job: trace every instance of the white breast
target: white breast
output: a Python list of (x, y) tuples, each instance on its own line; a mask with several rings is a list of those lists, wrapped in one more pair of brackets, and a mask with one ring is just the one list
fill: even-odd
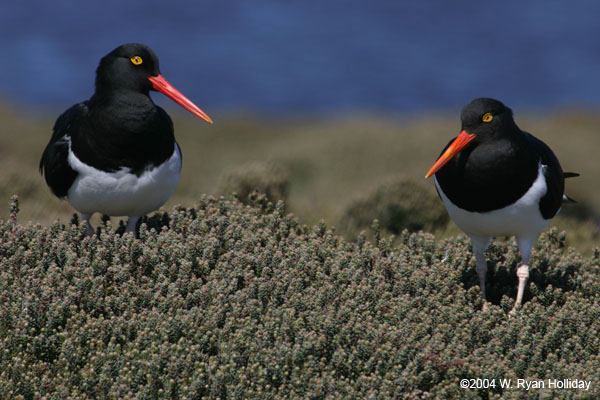
[(469, 236), (484, 237), (507, 236), (514, 235), (518, 237), (536, 237), (546, 225), (548, 220), (543, 219), (539, 207), (539, 201), (547, 193), (547, 188), (544, 173), (545, 166), (540, 163), (537, 177), (530, 189), (515, 203), (500, 209), (487, 212), (472, 212), (461, 209), (451, 202), (443, 192), (435, 179), (435, 184), (446, 208), (452, 220)]
[(179, 181), (181, 166), (181, 156), (179, 148), (175, 143), (175, 150), (171, 157), (161, 165), (150, 170), (144, 171), (139, 177), (132, 173), (128, 167), (115, 172), (108, 173), (89, 166), (78, 159), (73, 152), (69, 150), (68, 163), (79, 174), (68, 192), (69, 203), (78, 211), (85, 214), (91, 214), (97, 212), (111, 216), (142, 216), (162, 206), (172, 195)]

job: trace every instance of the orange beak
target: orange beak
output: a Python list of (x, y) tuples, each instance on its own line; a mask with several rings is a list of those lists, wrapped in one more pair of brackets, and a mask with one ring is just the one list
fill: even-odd
[(197, 106), (176, 89), (160, 74), (156, 76), (152, 76), (148, 78), (152, 84), (154, 89), (162, 93), (193, 114), (209, 123), (213, 123), (212, 119)]
[(425, 178), (429, 178), (430, 176), (434, 174), (446, 164), (450, 160), (458, 153), (470, 143), (476, 136), (475, 134), (470, 134), (463, 130), (462, 130), (456, 139), (450, 144), (446, 150), (438, 159), (435, 163), (427, 173)]

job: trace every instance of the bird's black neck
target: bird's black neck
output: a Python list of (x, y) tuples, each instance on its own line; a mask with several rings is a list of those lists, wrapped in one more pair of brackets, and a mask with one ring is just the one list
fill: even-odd
[(524, 133), (518, 131), (499, 138), (482, 141), (474, 140), (472, 144), (458, 154), (436, 173), (436, 180), (447, 197), (457, 206), (468, 211), (484, 212), (502, 208), (513, 203), (526, 193), (537, 177), (539, 165), (539, 157), (532, 153)]
[(129, 135), (145, 134), (148, 129), (148, 125), (151, 124), (157, 111), (157, 107), (153, 102), (148, 95), (142, 93), (130, 91), (111, 91), (107, 93), (96, 92), (90, 100), (88, 105), (90, 113), (90, 118), (99, 130), (104, 132), (111, 131), (127, 133)]
[(107, 92), (97, 91), (87, 103), (88, 109), (88, 115), (79, 130), (80, 134), (72, 139), (72, 147), (78, 157), (87, 164), (105, 171), (114, 171), (124, 167), (131, 168), (132, 172), (139, 174), (148, 168), (158, 165), (168, 159), (174, 152), (175, 141), (171, 119), (164, 110), (154, 104), (148, 95), (142, 93), (124, 90), (120, 91), (113, 91)]

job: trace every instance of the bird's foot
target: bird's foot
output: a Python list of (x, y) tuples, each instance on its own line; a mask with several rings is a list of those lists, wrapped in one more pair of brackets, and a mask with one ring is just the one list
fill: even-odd
[(141, 217), (131, 216), (128, 221), (126, 227), (125, 233), (129, 232), (133, 233), (135, 237), (138, 237), (137, 229), (137, 225), (140, 220)]
[(516, 273), (519, 281), (518, 284), (518, 288), (516, 300), (513, 309), (509, 312), (512, 316), (521, 307), (523, 296), (525, 288), (529, 275), (529, 267), (525, 264), (521, 264), (518, 268)]
[(83, 214), (82, 212), (81, 217), (81, 221), (86, 223), (86, 235), (89, 236), (93, 236), (94, 232), (94, 229), (90, 222), (90, 221), (92, 214)]

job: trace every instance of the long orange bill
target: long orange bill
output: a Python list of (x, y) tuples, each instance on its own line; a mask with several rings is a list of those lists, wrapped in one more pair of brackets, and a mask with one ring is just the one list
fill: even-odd
[(170, 98), (184, 108), (193, 114), (209, 123), (213, 123), (212, 119), (197, 106), (176, 89), (160, 74), (156, 76), (152, 76), (148, 78), (152, 84), (154, 89), (162, 93)]
[(476, 136), (475, 134), (469, 134), (463, 129), (458, 136), (450, 145), (446, 150), (438, 159), (435, 163), (427, 173), (425, 177), (427, 178), (436, 173), (440, 169), (459, 152), (466, 147), (468, 143), (472, 141)]

